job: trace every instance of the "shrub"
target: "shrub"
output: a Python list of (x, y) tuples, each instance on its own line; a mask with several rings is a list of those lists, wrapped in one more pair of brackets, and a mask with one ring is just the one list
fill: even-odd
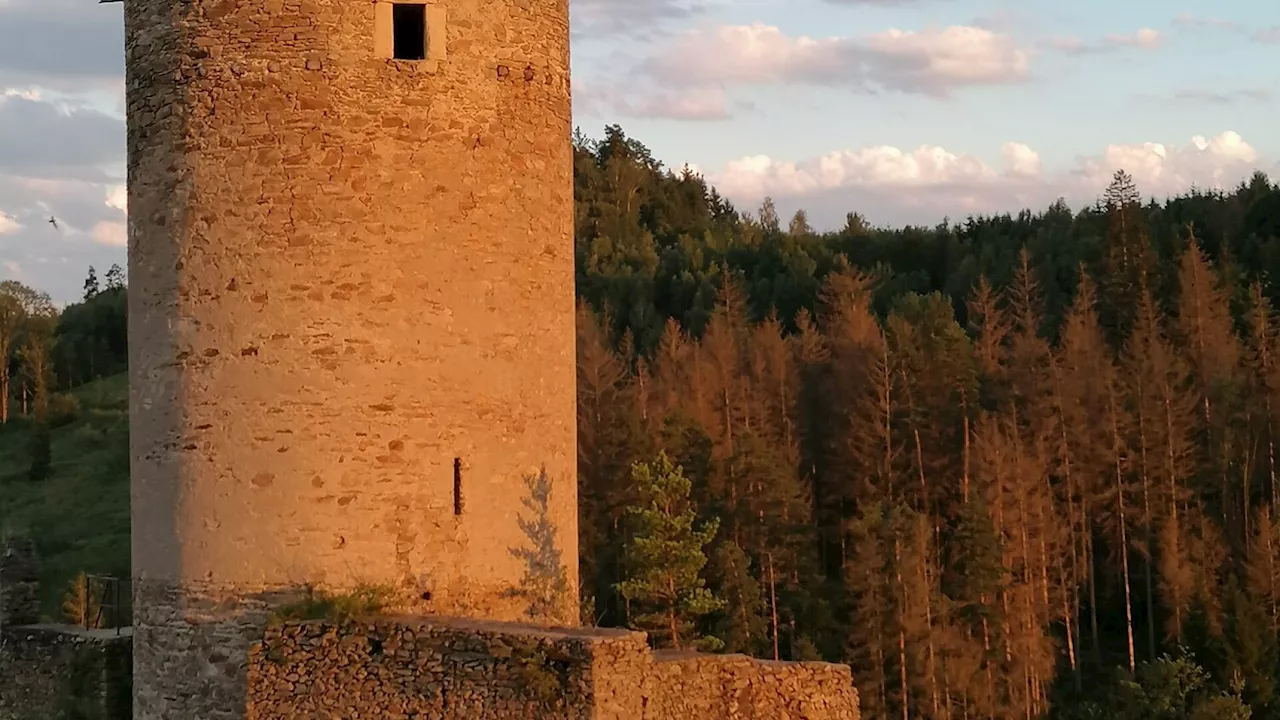
[(273, 615), (279, 620), (319, 620), (323, 619), (340, 622), (363, 616), (379, 615), (390, 604), (394, 596), (394, 589), (388, 586), (361, 584), (348, 591), (339, 593), (330, 593), (307, 585), (301, 600), (278, 607)]
[(51, 428), (63, 427), (73, 422), (79, 417), (80, 405), (77, 397), (64, 393), (55, 393), (49, 398), (48, 413), (48, 422)]

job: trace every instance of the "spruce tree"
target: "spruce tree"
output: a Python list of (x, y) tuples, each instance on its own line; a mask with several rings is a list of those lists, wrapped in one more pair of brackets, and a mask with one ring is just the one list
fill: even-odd
[(702, 573), (707, 563), (704, 547), (715, 537), (719, 524), (714, 518), (695, 528), (696, 512), (690, 501), (691, 483), (674, 463), (661, 451), (653, 462), (633, 465), (632, 479), (641, 500), (640, 505), (629, 510), (633, 533), (626, 545), (629, 578), (617, 586), (620, 593), (640, 612), (632, 617), (632, 625), (648, 632), (655, 646), (681, 649), (695, 646), (716, 647), (715, 638), (700, 638), (697, 625), (702, 618), (723, 608), (725, 604), (707, 589)]

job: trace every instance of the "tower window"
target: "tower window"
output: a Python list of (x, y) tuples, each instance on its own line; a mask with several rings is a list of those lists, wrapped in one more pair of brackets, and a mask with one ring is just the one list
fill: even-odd
[(463, 513), (462, 490), (462, 474), (461, 476), (462, 464), (460, 458), (455, 458), (453, 465), (453, 494), (454, 512), (455, 516), (459, 516)]
[(426, 58), (427, 38), (426, 5), (415, 3), (395, 3), (392, 7), (394, 42), (393, 58), (401, 60), (422, 60)]

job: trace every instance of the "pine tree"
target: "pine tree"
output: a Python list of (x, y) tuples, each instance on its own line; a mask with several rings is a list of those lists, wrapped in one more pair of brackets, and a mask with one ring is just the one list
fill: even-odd
[(105, 277), (106, 288), (108, 291), (123, 290), (125, 287), (125, 276), (123, 268), (118, 264), (113, 263), (109, 269)]
[(653, 462), (634, 464), (632, 478), (640, 498), (640, 506), (628, 509), (633, 531), (626, 545), (626, 554), (629, 560), (629, 578), (618, 585), (619, 592), (642, 611), (633, 618), (633, 625), (650, 633), (655, 645), (678, 649), (703, 644), (696, 626), (698, 621), (722, 608), (725, 604), (707, 589), (702, 573), (707, 562), (704, 548), (716, 535), (719, 523), (713, 519), (695, 529), (696, 513), (690, 502), (691, 485), (680, 467), (673, 464), (663, 451)]
[(94, 266), (89, 266), (88, 274), (83, 286), (83, 298), (86, 302), (96, 296), (100, 291), (100, 287)]

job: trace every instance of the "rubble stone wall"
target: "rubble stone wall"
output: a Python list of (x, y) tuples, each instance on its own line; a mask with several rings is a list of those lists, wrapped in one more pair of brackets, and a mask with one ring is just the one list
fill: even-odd
[(641, 633), (596, 629), (560, 630), (473, 620), (433, 618), (372, 620), (346, 623), (302, 622), (274, 625), (252, 652), (249, 671), (249, 717), (254, 720), (388, 718), (432, 718), (436, 720), (517, 720), (562, 718), (566, 720), (669, 720), (680, 717), (701, 720), (859, 720), (858, 700), (848, 668), (824, 663), (773, 663), (737, 656), (650, 652)]
[(55, 625), (10, 626), (0, 628), (0, 720), (59, 720), (64, 717), (82, 720), (131, 720), (131, 633), (127, 630), (84, 630), (76, 627)]

